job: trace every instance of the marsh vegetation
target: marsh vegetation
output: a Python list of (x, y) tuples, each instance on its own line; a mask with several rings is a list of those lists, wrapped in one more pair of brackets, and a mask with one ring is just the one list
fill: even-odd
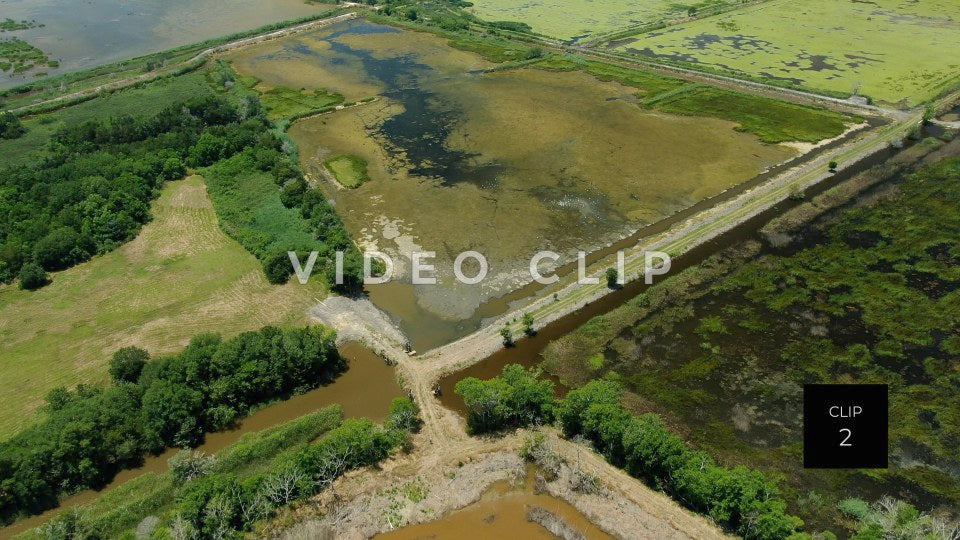
[[(787, 501), (813, 527), (832, 528), (843, 522), (836, 503), (850, 495), (872, 500), (882, 493), (895, 492), (926, 510), (958, 507), (957, 479), (949, 472), (957, 466), (956, 398), (957, 314), (957, 218), (955, 210), (960, 162), (954, 157), (905, 175), (862, 199), (856, 206), (826, 215), (816, 224), (791, 233), (794, 242), (782, 247), (761, 249), (751, 242), (694, 267), (552, 344), (545, 353), (545, 368), (576, 387), (600, 376), (621, 382), (631, 393), (626, 402), (634, 411), (657, 411), (684, 435), (728, 463), (748, 464), (785, 473)], [(866, 381), (890, 384), (891, 469), (837, 471), (800, 469), (801, 386), (805, 382), (841, 383)]]

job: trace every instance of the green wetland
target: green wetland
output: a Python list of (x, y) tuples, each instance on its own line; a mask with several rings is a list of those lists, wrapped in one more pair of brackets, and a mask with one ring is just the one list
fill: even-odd
[[(577, 387), (598, 376), (620, 381), (629, 391), (626, 405), (636, 412), (655, 411), (686, 439), (728, 463), (748, 465), (784, 474), (786, 498), (810, 531), (844, 526), (836, 504), (847, 496), (873, 500), (885, 494), (908, 500), (925, 510), (951, 515), (960, 503), (957, 384), (960, 325), (957, 203), (960, 160), (955, 157), (931, 164), (934, 158), (914, 165), (916, 173), (903, 166), (885, 169), (890, 179), (867, 191), (840, 211), (829, 212), (810, 225), (766, 235), (772, 246), (749, 238), (554, 341), (543, 353), (544, 367), (565, 383)], [(801, 423), (802, 383), (882, 383), (890, 385), (890, 470), (802, 470)], [(957, 155), (957, 144), (936, 156)]]
[[(434, 35), (357, 21), (241, 50), (228, 57), (239, 74), (259, 79), (262, 88), (283, 87), (336, 92), (349, 103), (375, 98), (361, 105), (296, 121), (288, 131), (299, 147), (303, 167), (334, 201), (352, 236), (363, 246), (395, 257), (397, 278), (407, 279), (411, 251), (435, 251), (439, 286), (417, 287), (395, 283), (369, 289), (372, 299), (395, 317), (420, 351), (475, 329), (484, 315), (496, 315), (484, 306), (528, 281), (529, 258), (539, 250), (551, 249), (572, 260), (577, 250), (592, 251), (743, 182), (797, 155), (797, 149), (773, 142), (820, 139), (841, 134), (850, 118), (797, 106), (788, 126), (812, 125), (811, 130), (775, 128), (771, 133), (725, 111), (756, 107), (734, 92), (711, 98), (735, 104), (717, 115), (701, 102), (680, 104), (671, 114), (641, 100), (685, 84), (674, 79), (581, 65), (573, 59), (546, 60), (537, 68), (502, 69), (473, 53), (454, 49)], [(453, 281), (452, 262), (458, 252), (480, 250), (489, 260), (490, 274), (482, 286), (464, 286)], [(369, 180), (354, 189), (340, 189), (323, 163), (348, 154), (365, 162)]]

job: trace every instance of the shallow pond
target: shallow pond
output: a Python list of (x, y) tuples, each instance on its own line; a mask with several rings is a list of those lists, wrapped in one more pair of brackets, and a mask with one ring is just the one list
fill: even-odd
[(537, 506), (551, 513), (572, 529), (582, 534), (582, 538), (602, 540), (613, 538), (588, 520), (575, 507), (563, 500), (535, 490), (534, 469), (530, 468), (523, 484), (517, 487), (506, 481), (497, 482), (490, 487), (477, 502), (435, 521), (406, 527), (374, 537), (383, 540), (428, 539), (485, 540), (491, 538), (511, 538), (550, 539), (557, 538), (542, 526), (528, 519), (528, 512)]
[(61, 64), (57, 69), (42, 67), (17, 76), (0, 72), (0, 89), (34, 80), (36, 72), (59, 73), (85, 69), (255, 28), (282, 21), (320, 13), (329, 9), (330, 5), (308, 4), (302, 0), (140, 0), (133, 2), (118, 0), (95, 0), (66, 3), (54, 0), (0, 0), (0, 18), (36, 21), (37, 27), (0, 34), (0, 38), (17, 37), (39, 48)]
[[(392, 254), (401, 283), (408, 283), (410, 252), (434, 251), (438, 286), (391, 285), (369, 288), (373, 301), (392, 314), (418, 350), (432, 348), (475, 328), (481, 318), (502, 312), (505, 305), (482, 307), (530, 281), (528, 265), (536, 251), (552, 249), (571, 261), (579, 250), (590, 252), (746, 180), (795, 155), (794, 149), (761, 143), (752, 135), (734, 131), (734, 123), (706, 118), (674, 116), (643, 110), (635, 102), (634, 89), (577, 72), (551, 72), (535, 69), (486, 72), (493, 65), (471, 53), (453, 49), (436, 36), (357, 21), (253, 47), (231, 55), (235, 66), (242, 73), (259, 77), (263, 85), (330, 89), (344, 94), (348, 101), (377, 96), (368, 104), (299, 121), (289, 131), (300, 147), (304, 168), (331, 196), (351, 233), (362, 246)], [(347, 153), (366, 160), (371, 180), (357, 189), (343, 189), (330, 180), (322, 164), (326, 158)], [(466, 249), (482, 252), (490, 264), (487, 280), (473, 287), (453, 280), (452, 261)], [(463, 273), (474, 275), (468, 264)]]

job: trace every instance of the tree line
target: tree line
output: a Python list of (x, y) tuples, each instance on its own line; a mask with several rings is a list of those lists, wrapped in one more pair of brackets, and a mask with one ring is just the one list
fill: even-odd
[(724, 528), (748, 539), (779, 540), (797, 533), (803, 521), (787, 512), (786, 502), (780, 497), (777, 483), (759, 471), (740, 466), (731, 469), (718, 464), (706, 453), (693, 448), (666, 428), (661, 418), (655, 414), (633, 415), (622, 406), (620, 385), (606, 380), (596, 380), (569, 392), (565, 399), (555, 400), (553, 382), (540, 378), (540, 369), (527, 370), (518, 365), (507, 365), (500, 376), (487, 380), (467, 378), (457, 383), (455, 390), (466, 402), (468, 413), (468, 429), (473, 433), (487, 433), (509, 428), (557, 422), (567, 438), (585, 438), (612, 464), (625, 469), (630, 474), (667, 493), (690, 509), (707, 515)]
[(102, 387), (81, 385), (72, 391), (58, 387), (47, 396), (46, 419), (0, 444), (0, 521), (5, 523), (55, 506), (62, 495), (106, 485), (119, 470), (140, 465), (147, 453), (157, 454), (169, 447), (193, 447), (202, 442), (205, 433), (226, 428), (258, 404), (305, 391), (333, 381), (347, 366), (335, 347), (335, 332), (321, 325), (294, 329), (267, 327), (226, 340), (215, 334), (199, 334), (180, 353), (151, 361), (145, 351), (129, 348), (119, 350), (111, 363), (112, 384)]
[[(419, 429), (419, 409), (411, 399), (404, 397), (393, 400), (388, 418), (382, 427), (367, 419), (343, 419), (339, 405), (316, 414), (332, 418), (335, 412), (336, 422), (319, 441), (271, 457), (263, 456), (263, 460), (272, 461), (269, 466), (252, 474), (234, 471), (232, 466), (237, 460), (228, 454), (208, 456), (183, 450), (168, 461), (176, 495), (172, 507), (164, 508), (149, 534), (152, 538), (184, 538), (207, 539), (243, 538), (245, 532), (255, 531), (257, 524), (271, 518), (280, 508), (305, 499), (325, 489), (345, 472), (378, 463), (408, 443), (411, 432)], [(39, 530), (43, 537), (58, 540), (90, 540), (117, 533), (116, 529), (104, 532), (103, 524), (84, 510), (62, 513)], [(141, 522), (146, 515), (137, 513), (132, 523)]]
[[(252, 95), (236, 106), (222, 97), (209, 96), (171, 105), (152, 117), (139, 118), (126, 115), (103, 121), (92, 120), (59, 129), (49, 142), (47, 154), (28, 163), (0, 168), (0, 281), (8, 282), (19, 276), (21, 288), (38, 288), (50, 281), (47, 272), (61, 270), (113, 249), (134, 237), (150, 217), (149, 202), (157, 196), (164, 182), (184, 176), (188, 168), (207, 167), (242, 154), (245, 166), (272, 173), (288, 207), (297, 207), (313, 228), (315, 245), (291, 247), (331, 252), (337, 249), (349, 251), (346, 288), (359, 286), (363, 266), (339, 219), (323, 196), (303, 182), (300, 170), (260, 108), (259, 101)], [(292, 265), (277, 263), (286, 256), (286, 249), (270, 253), (257, 253), (271, 282), (285, 282), (292, 273)]]

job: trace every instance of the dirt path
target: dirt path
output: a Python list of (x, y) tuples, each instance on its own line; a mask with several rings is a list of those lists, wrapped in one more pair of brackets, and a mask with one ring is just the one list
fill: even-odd
[[(521, 446), (526, 432), (519, 432), (500, 437), (477, 438), (467, 435), (463, 419), (440, 404), (433, 392), (437, 379), (451, 370), (478, 361), (501, 346), (498, 334), (494, 340), (484, 330), (424, 358), (407, 356), (393, 328), (377, 338), (373, 335), (384, 323), (383, 314), (371, 306), (360, 306), (366, 300), (352, 301), (348, 305), (325, 304), (310, 311), (317, 319), (353, 336), (375, 341), (375, 349), (385, 358), (397, 364), (398, 375), (411, 396), (419, 404), (424, 425), (414, 441), (415, 450), (410, 454), (390, 460), (379, 470), (360, 471), (347, 476), (315, 500), (315, 505), (301, 510), (308, 516), (316, 512), (330, 513), (330, 505), (341, 500), (354, 501), (356, 505), (365, 505), (366, 511), (352, 511), (353, 521), (348, 529), (344, 523), (338, 523), (338, 536), (359, 538), (389, 530), (393, 525), (371, 509), (375, 495), (417, 478), (435, 488), (443, 485), (446, 472), (459, 470), (461, 464), (483, 460), (504, 451), (515, 455)], [(561, 455), (571, 461), (576, 460), (584, 470), (598, 478), (607, 491), (607, 498), (602, 501), (560, 494), (599, 525), (622, 522), (616, 517), (626, 503), (635, 510), (628, 514), (637, 520), (635, 533), (606, 529), (612, 534), (624, 538), (721, 538), (725, 535), (707, 519), (689, 512), (665, 495), (651, 489), (583, 447), (562, 439), (553, 429), (546, 429), (551, 445)], [(437, 518), (444, 513), (475, 501), (485, 487), (500, 477), (492, 474), (467, 494), (451, 492), (447, 498), (457, 503), (440, 508), (435, 504), (429, 515), (410, 511), (404, 523), (414, 523)], [(312, 530), (308, 524), (289, 533), (296, 537), (296, 531)]]

